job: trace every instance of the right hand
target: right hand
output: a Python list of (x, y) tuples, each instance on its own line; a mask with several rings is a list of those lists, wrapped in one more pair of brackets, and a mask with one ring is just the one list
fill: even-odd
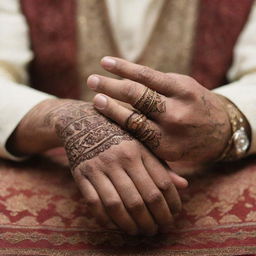
[(166, 168), (143, 146), (115, 124), (111, 122), (94, 110), (91, 104), (78, 101), (68, 101), (66, 104), (50, 113), (48, 118), (55, 120), (55, 125), (58, 135), (62, 140), (68, 156), (74, 177), (85, 199), (89, 211), (96, 219), (98, 223), (105, 227), (111, 227), (112, 222), (121, 229), (129, 234), (133, 235), (141, 233), (151, 235), (155, 234), (159, 228), (160, 231), (168, 231), (173, 221), (173, 215), (179, 212), (181, 208), (181, 202), (178, 193)]

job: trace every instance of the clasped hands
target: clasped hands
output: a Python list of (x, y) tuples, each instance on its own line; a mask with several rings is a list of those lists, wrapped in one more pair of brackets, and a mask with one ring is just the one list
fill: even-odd
[[(216, 160), (222, 153), (229, 139), (231, 131), (228, 116), (222, 103), (216, 95), (202, 86), (190, 77), (177, 74), (165, 74), (146, 67), (131, 63), (121, 59), (106, 57), (100, 62), (106, 70), (125, 79), (119, 80), (97, 75), (90, 76), (88, 80), (88, 86), (99, 93), (94, 99), (94, 104), (78, 100), (64, 99), (48, 99), (38, 104), (26, 114), (8, 140), (6, 149), (18, 156), (33, 155), (55, 147), (63, 146), (66, 151), (73, 176), (84, 197), (88, 215), (93, 216), (98, 224), (107, 228), (116, 227), (132, 235), (139, 234), (155, 235), (158, 231), (167, 233), (173, 225), (174, 217), (181, 209), (181, 202), (177, 189), (187, 187), (187, 181), (170, 170), (164, 162), (168, 161), (172, 164), (189, 163), (200, 165)], [(134, 107), (127, 107), (122, 102), (128, 103)]]
[[(134, 64), (119, 58), (106, 57), (101, 60), (102, 68), (124, 79), (120, 80), (98, 75), (91, 75), (87, 82), (88, 87), (99, 93), (94, 97), (94, 106), (101, 114), (114, 121), (121, 127), (127, 130), (145, 145), (160, 159), (175, 163), (190, 163), (195, 166), (202, 165), (215, 161), (223, 151), (229, 139), (231, 130), (228, 116), (218, 96), (205, 88), (192, 78), (184, 75), (170, 73), (166, 74), (141, 65)], [(143, 157), (143, 163), (147, 165), (148, 174), (138, 169), (134, 171), (141, 182), (152, 182), (141, 177), (151, 176), (155, 183), (154, 187), (162, 188), (163, 197), (158, 195), (158, 199), (154, 198), (150, 205), (145, 193), (147, 189), (141, 193), (144, 203), (146, 212), (141, 214), (148, 219), (143, 218), (145, 227), (153, 227), (151, 223), (155, 222), (160, 230), (168, 230), (165, 226), (172, 222), (173, 206), (180, 202), (174, 189), (170, 182), (170, 178), (166, 177), (166, 183), (164, 184), (163, 168), (147, 151), (147, 157)], [(135, 214), (139, 207), (132, 207), (131, 215), (141, 222), (141, 218)], [(133, 109), (120, 103), (120, 101), (132, 105)], [(133, 147), (129, 148), (127, 144), (127, 150), (133, 151)], [(178, 184), (175, 176), (172, 182)], [(131, 198), (133, 192), (129, 191)], [(169, 207), (170, 211), (165, 207)]]

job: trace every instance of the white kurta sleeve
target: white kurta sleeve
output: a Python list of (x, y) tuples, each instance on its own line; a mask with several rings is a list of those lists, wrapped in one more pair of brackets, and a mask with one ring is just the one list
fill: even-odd
[(35, 90), (22, 84), (28, 84), (26, 68), (33, 56), (29, 46), (28, 28), (25, 19), (20, 10), (19, 0), (10, 0), (6, 1), (0, 1), (0, 28), (0, 157), (15, 160), (20, 160), (9, 153), (5, 148), (6, 142), (23, 117), (36, 105), (42, 101), (54, 97)]
[(234, 59), (233, 64), (228, 74), (228, 78), (230, 79), (231, 83), (216, 89), (214, 91), (226, 97), (232, 101), (243, 113), (247, 118), (250, 124), (252, 133), (252, 139), (251, 146), (249, 152), (251, 154), (256, 154), (256, 4), (255, 2), (247, 23), (239, 38), (234, 51)]

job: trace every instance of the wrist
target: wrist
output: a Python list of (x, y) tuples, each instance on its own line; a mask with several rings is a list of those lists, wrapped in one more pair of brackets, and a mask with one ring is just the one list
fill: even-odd
[(248, 151), (250, 146), (251, 136), (251, 129), (248, 120), (235, 104), (225, 97), (221, 95), (217, 95), (222, 102), (225, 110), (229, 118), (231, 129), (231, 134), (229, 138), (228, 142), (224, 150), (218, 160), (219, 161), (233, 161), (245, 157)]
[(61, 142), (56, 134), (54, 126), (47, 125), (44, 121), (49, 112), (61, 103), (62, 100), (56, 99), (49, 99), (39, 103), (26, 114), (20, 122), (12, 134), (9, 138), (6, 144), (7, 150), (14, 155), (19, 157), (36, 154), (55, 147), (61, 146)]

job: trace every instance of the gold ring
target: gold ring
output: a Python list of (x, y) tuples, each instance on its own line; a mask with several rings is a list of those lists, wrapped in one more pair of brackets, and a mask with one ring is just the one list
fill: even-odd
[(128, 118), (126, 122), (126, 129), (142, 142), (144, 143), (150, 148), (154, 150), (160, 145), (161, 134), (157, 129), (153, 127), (151, 122), (146, 118), (146, 116), (135, 111), (128, 117)]
[(150, 113), (157, 112), (162, 113), (166, 112), (166, 104), (161, 95), (154, 91), (148, 88), (146, 88), (143, 94), (139, 100), (135, 103), (134, 107), (138, 110), (147, 115)]

